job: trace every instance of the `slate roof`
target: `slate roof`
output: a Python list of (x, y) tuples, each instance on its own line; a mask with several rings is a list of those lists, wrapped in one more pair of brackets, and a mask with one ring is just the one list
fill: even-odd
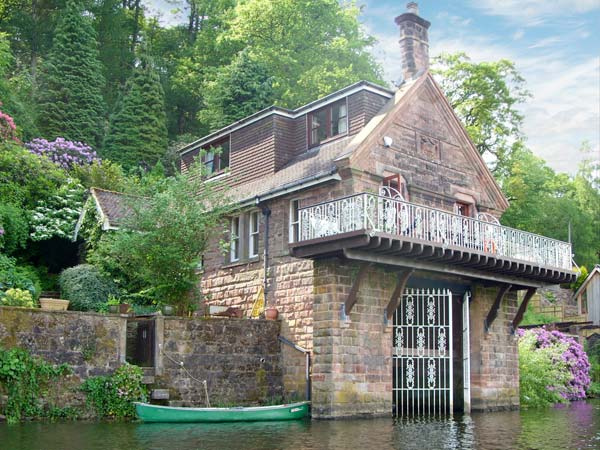
[(281, 189), (320, 177), (324, 177), (333, 173), (336, 169), (335, 160), (346, 152), (348, 146), (355, 136), (348, 136), (322, 145), (303, 154), (291, 160), (280, 170), (268, 176), (233, 187), (227, 195), (234, 200), (240, 202), (254, 198), (272, 192), (277, 189)]
[(131, 209), (127, 203), (127, 194), (120, 193), (97, 188), (91, 188), (90, 192), (95, 202), (97, 210), (103, 221), (103, 228), (106, 229), (117, 228), (124, 223), (123, 222), (127, 215), (131, 213)]

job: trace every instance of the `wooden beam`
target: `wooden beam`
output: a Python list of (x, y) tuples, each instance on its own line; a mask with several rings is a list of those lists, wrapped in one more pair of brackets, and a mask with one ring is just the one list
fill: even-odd
[(524, 278), (519, 278), (499, 273), (492, 273), (449, 264), (444, 264), (428, 261), (424, 261), (413, 258), (390, 255), (380, 255), (370, 252), (347, 248), (343, 250), (344, 256), (348, 259), (387, 265), (441, 273), (445, 275), (452, 275), (466, 277), (470, 279), (491, 281), (494, 285), (507, 283), (524, 288), (533, 287), (542, 287), (548, 284), (543, 282)]
[(344, 307), (344, 311), (346, 315), (349, 315), (351, 311), (357, 300), (358, 291), (361, 283), (363, 279), (366, 275), (371, 265), (370, 263), (363, 263), (360, 267), (347, 298), (346, 299)]
[(506, 293), (510, 290), (512, 286), (510, 284), (506, 284), (500, 288), (495, 301), (492, 306), (485, 320), (484, 325), (485, 332), (487, 333), (493, 322), (497, 316), (497, 313), (500, 306), (502, 300)]
[(408, 280), (413, 273), (414, 273), (414, 269), (409, 269), (398, 273), (398, 279), (397, 284), (393, 292), (389, 302), (386, 309), (386, 316), (388, 320), (392, 319), (394, 313), (398, 307), (403, 293)]
[(526, 310), (529, 302), (538, 289), (534, 288), (529, 288), (526, 293), (513, 321), (512, 320), (512, 325), (511, 332), (514, 334), (523, 317)]

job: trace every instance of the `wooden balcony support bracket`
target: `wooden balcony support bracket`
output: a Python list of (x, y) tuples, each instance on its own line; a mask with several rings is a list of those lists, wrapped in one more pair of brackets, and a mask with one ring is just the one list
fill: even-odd
[(394, 313), (398, 307), (400, 303), (401, 298), (409, 278), (414, 273), (414, 269), (408, 269), (398, 273), (398, 278), (397, 283), (386, 309), (386, 314), (385, 316), (386, 324), (392, 320)]
[(373, 264), (366, 262), (361, 264), (358, 272), (354, 280), (347, 298), (346, 299), (343, 312), (344, 312), (345, 316), (349, 316), (350, 313), (357, 300), (359, 288), (362, 281), (365, 277), (369, 269)]
[(511, 289), (512, 285), (506, 284), (501, 287), (493, 304), (484, 322), (484, 328), (486, 333), (488, 332), (493, 322), (497, 316), (498, 310), (503, 299), (506, 293)]
[(538, 289), (534, 288), (529, 288), (526, 293), (521, 303), (513, 321), (511, 325), (511, 333), (514, 334), (518, 326), (522, 320), (525, 312), (527, 308), (529, 302)]

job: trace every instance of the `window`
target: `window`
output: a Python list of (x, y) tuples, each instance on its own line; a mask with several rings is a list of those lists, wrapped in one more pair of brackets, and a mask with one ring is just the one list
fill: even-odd
[(455, 205), (455, 213), (462, 216), (472, 217), (472, 209), (473, 211), (472, 205), (465, 203), (460, 202), (456, 202)]
[(299, 227), (300, 223), (299, 206), (300, 200), (295, 199), (290, 201), (290, 213), (289, 236), (289, 241), (290, 243), (294, 242), (298, 242), (299, 238)]
[(259, 211), (254, 212), (250, 213), (250, 225), (248, 229), (249, 231), (249, 250), (248, 254), (249, 258), (257, 257), (259, 250)]
[(212, 143), (208, 146), (202, 148), (205, 152), (202, 158), (202, 161), (208, 172), (210, 174), (222, 171), (229, 167), (230, 147), (229, 137), (224, 140)]
[(309, 131), (309, 147), (313, 147), (330, 138), (336, 136), (346, 134), (348, 130), (348, 119), (346, 98), (329, 106), (327, 106), (308, 115)]
[(386, 194), (393, 198), (400, 194), (403, 200), (408, 201), (408, 191), (407, 186), (405, 180), (403, 176), (399, 174), (395, 174), (384, 178), (382, 184), (383, 187), (392, 188)]
[(229, 263), (232, 263), (259, 257), (259, 247), (260, 237), (259, 233), (260, 225), (260, 211), (251, 211), (231, 218)]
[(238, 216), (231, 219), (231, 224), (230, 247), (230, 262), (234, 262), (240, 260), (240, 227), (241, 217)]

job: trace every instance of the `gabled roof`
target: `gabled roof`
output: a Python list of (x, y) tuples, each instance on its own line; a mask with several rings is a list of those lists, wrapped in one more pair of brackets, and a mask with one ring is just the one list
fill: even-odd
[(572, 297), (576, 299), (581, 293), (583, 293), (594, 276), (596, 276), (600, 275), (600, 265), (595, 265), (594, 269), (589, 273), (585, 280), (580, 287), (575, 293)]
[(126, 194), (97, 188), (91, 188), (90, 191), (91, 196), (95, 203), (96, 209), (102, 221), (104, 230), (113, 229), (118, 229), (119, 226), (123, 224), (124, 219), (131, 213), (131, 209), (127, 202), (127, 198), (133, 197)]
[(201, 138), (187, 145), (180, 150), (180, 156), (197, 149), (213, 141), (218, 140), (226, 136), (230, 133), (249, 125), (252, 123), (272, 115), (279, 115), (288, 118), (296, 118), (309, 112), (317, 109), (360, 91), (366, 91), (373, 92), (388, 98), (393, 97), (394, 91), (382, 86), (366, 81), (359, 81), (312, 102), (311, 102), (293, 110), (279, 107), (274, 105), (242, 119)]

